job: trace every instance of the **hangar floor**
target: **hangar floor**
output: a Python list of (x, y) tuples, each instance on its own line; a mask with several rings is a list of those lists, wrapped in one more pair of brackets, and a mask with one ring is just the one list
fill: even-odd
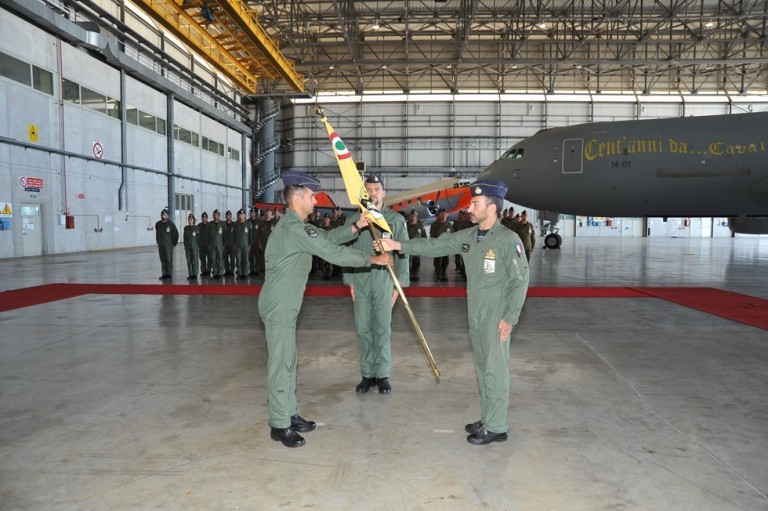
[[(512, 342), (510, 440), (478, 448), (466, 442), (463, 425), (479, 417), (479, 403), (467, 335), (465, 299), (445, 297), (410, 299), (444, 377), (437, 385), (432, 378), (402, 306), (397, 305), (393, 326), (393, 394), (355, 394), (359, 374), (350, 298), (306, 298), (298, 326), (300, 364), (298, 397), (301, 414), (320, 423), (301, 449), (288, 449), (270, 440), (267, 426), (264, 334), (253, 296), (89, 294), (0, 312), (0, 510), (272, 509), (369, 510), (754, 510), (768, 507), (768, 331), (655, 298), (529, 298)], [(532, 260), (531, 286), (708, 286), (768, 299), (768, 239), (608, 239), (567, 239), (562, 251), (535, 250)], [(55, 282), (160, 284), (156, 250), (146, 248), (0, 261), (0, 289), (9, 290)], [(182, 251), (177, 249), (174, 284), (187, 285)], [(424, 258), (420, 286), (433, 286), (431, 260)], [(461, 286), (450, 267), (451, 286)]]

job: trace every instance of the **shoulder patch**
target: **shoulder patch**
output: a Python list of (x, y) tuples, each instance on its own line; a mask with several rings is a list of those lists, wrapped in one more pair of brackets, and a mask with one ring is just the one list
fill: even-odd
[(318, 236), (318, 232), (312, 227), (308, 226), (309, 227), (305, 227), (305, 231), (308, 235), (311, 238), (315, 238)]
[(462, 244), (461, 247), (462, 252), (469, 252), (469, 244)]

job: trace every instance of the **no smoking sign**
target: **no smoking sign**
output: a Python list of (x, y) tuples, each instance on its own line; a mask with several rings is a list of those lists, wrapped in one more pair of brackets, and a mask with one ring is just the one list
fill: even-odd
[(98, 159), (103, 159), (104, 155), (104, 149), (103, 144), (97, 141), (93, 143), (93, 145), (92, 149), (94, 157)]

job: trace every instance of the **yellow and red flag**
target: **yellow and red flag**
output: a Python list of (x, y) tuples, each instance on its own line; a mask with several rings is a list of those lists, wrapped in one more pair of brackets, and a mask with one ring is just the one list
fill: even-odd
[(323, 123), (329, 136), (334, 153), (343, 178), (349, 199), (353, 206), (357, 206), (362, 210), (362, 214), (367, 215), (369, 219), (386, 232), (392, 232), (386, 220), (375, 204), (368, 195), (361, 177), (354, 162), (351, 154), (341, 138), (334, 130), (324, 115), (323, 110), (318, 106), (316, 112)]

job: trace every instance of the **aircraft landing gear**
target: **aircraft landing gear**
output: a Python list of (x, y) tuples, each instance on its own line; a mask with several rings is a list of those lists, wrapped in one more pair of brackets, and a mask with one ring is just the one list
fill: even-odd
[(554, 233), (550, 233), (545, 237), (544, 242), (545, 247), (549, 249), (559, 249), (562, 243), (562, 237), (558, 234)]

